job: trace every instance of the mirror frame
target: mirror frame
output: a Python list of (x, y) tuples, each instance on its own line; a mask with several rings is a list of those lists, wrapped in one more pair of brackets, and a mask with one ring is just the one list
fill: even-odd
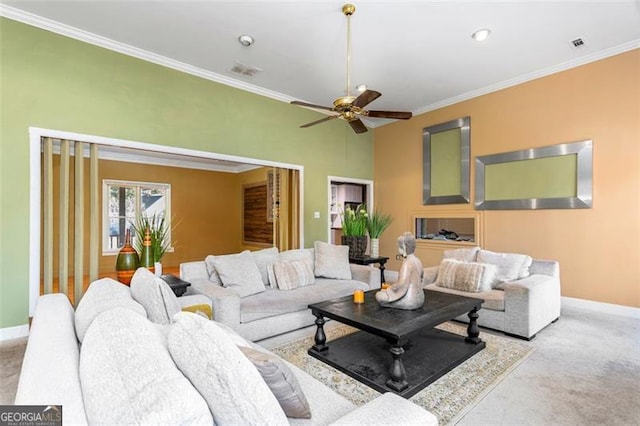
[[(476, 210), (521, 209), (567, 209), (592, 208), (593, 143), (591, 139), (581, 141), (510, 152), (477, 157), (475, 161), (475, 206)], [(507, 162), (512, 162), (558, 156), (564, 155), (577, 155), (576, 193), (575, 197), (539, 198), (500, 200), (485, 200), (485, 167), (488, 165)]]
[[(453, 204), (470, 203), (470, 117), (468, 116), (439, 124), (423, 128), (423, 205), (442, 204)], [(461, 157), (459, 166), (460, 170), (460, 190), (458, 194), (445, 195), (441, 196), (432, 196), (431, 192), (433, 184), (431, 180), (432, 161), (438, 161), (438, 159), (433, 159), (431, 153), (431, 138), (433, 134), (460, 128), (460, 145)], [(453, 167), (459, 167), (456, 163)]]

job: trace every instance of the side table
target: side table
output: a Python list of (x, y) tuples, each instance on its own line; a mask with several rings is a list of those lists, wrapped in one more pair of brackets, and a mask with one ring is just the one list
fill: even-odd
[(177, 277), (173, 275), (169, 274), (164, 274), (159, 277), (166, 282), (172, 290), (177, 297), (182, 296), (186, 291), (187, 287), (192, 285), (188, 282), (184, 281)]
[(378, 257), (362, 256), (364, 257), (353, 258), (349, 257), (349, 262), (355, 264), (363, 265), (378, 264), (380, 269), (381, 283), (385, 283), (385, 277), (384, 275), (385, 265), (389, 258), (387, 257)]

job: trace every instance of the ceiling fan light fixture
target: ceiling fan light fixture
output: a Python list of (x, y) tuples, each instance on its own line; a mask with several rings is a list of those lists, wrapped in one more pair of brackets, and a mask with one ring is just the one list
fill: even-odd
[(485, 41), (490, 35), (491, 34), (491, 30), (487, 28), (476, 30), (471, 36), (475, 41), (481, 42)]
[(356, 86), (356, 90), (361, 93), (367, 90), (367, 85), (365, 84), (360, 84)]

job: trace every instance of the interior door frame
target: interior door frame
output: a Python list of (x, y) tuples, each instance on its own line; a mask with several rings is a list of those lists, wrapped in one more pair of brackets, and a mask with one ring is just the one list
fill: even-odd
[(327, 191), (327, 209), (326, 207), (327, 215), (327, 242), (331, 242), (331, 187), (333, 183), (343, 183), (358, 184), (366, 186), (366, 205), (367, 211), (372, 211), (374, 204), (374, 197), (373, 193), (374, 187), (374, 181), (372, 180), (346, 177), (332, 176), (328, 176)]

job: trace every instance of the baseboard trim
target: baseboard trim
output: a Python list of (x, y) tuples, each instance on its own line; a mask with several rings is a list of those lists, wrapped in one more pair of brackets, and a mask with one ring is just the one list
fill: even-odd
[(562, 297), (561, 300), (562, 306), (589, 309), (604, 313), (612, 314), (640, 320), (640, 308), (637, 308), (626, 306), (606, 303), (568, 297)]
[(0, 328), (0, 341), (10, 340), (14, 339), (28, 336), (29, 332), (29, 327), (28, 323), (23, 325), (17, 326), (4, 328)]

